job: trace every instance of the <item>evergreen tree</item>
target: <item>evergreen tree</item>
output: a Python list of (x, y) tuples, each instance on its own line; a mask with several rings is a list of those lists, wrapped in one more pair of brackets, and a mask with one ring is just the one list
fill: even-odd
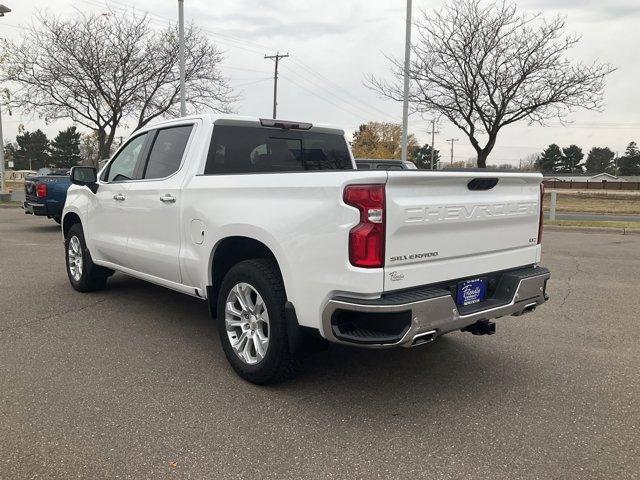
[(17, 168), (15, 165), (16, 157), (15, 159), (16, 145), (10, 142), (5, 142), (4, 147), (4, 154), (5, 162), (5, 167), (7, 167), (7, 163), (10, 161), (14, 161), (14, 167), (12, 168)]
[(46, 166), (49, 161), (49, 142), (46, 135), (39, 129), (31, 133), (27, 131), (16, 136), (16, 142), (18, 147), (14, 154), (16, 169), (23, 169), (36, 170)]
[(607, 147), (593, 147), (589, 153), (585, 165), (588, 173), (596, 174), (605, 172), (608, 173), (612, 173), (614, 169), (614, 165), (613, 161), (615, 156), (614, 152)]
[[(427, 144), (420, 147), (415, 147), (409, 151), (409, 159), (416, 165), (418, 169), (432, 169), (431, 162), (431, 146)], [(436, 149), (434, 152), (434, 164), (433, 169), (437, 169), (440, 159), (440, 152)]]
[(69, 168), (79, 164), (81, 159), (80, 154), (80, 140), (81, 134), (77, 131), (75, 125), (59, 132), (52, 142), (50, 148), (51, 162), (53, 166), (61, 168)]
[(563, 156), (560, 147), (556, 144), (551, 144), (543, 151), (539, 158), (537, 162), (539, 168), (541, 172), (546, 173), (558, 172), (561, 164), (563, 160)]
[(562, 149), (563, 156), (560, 165), (560, 172), (567, 173), (582, 173), (583, 171), (582, 167), (580, 164), (584, 156), (582, 149), (576, 145), (569, 145), (571, 146)]
[(619, 175), (640, 175), (640, 151), (637, 146), (636, 142), (631, 141), (627, 147), (624, 156), (619, 159)]

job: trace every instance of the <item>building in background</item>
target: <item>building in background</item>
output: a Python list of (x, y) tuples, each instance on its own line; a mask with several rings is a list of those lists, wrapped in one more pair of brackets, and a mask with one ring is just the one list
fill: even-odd
[(589, 174), (575, 174), (549, 173), (544, 175), (544, 181), (573, 182), (626, 182), (627, 180), (622, 177), (618, 177), (609, 173)]

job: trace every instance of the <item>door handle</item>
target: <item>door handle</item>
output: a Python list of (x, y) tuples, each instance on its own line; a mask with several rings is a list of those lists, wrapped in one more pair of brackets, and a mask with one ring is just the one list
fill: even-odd
[(124, 201), (126, 197), (122, 194), (120, 193), (113, 195), (113, 199), (119, 201)]
[(166, 195), (160, 197), (160, 200), (164, 203), (173, 203), (177, 200), (176, 199), (173, 195), (168, 194), (164, 194)]

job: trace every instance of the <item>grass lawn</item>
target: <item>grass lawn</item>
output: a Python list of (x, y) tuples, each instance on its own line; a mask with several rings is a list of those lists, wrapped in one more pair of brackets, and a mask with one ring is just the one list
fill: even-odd
[[(557, 212), (593, 213), (596, 214), (640, 214), (640, 195), (632, 193), (623, 194), (625, 193), (608, 194), (605, 192), (565, 192), (559, 191), (557, 195)], [(549, 211), (551, 193), (546, 193), (544, 200), (544, 210)]]
[(566, 226), (587, 227), (618, 228), (623, 228), (627, 230), (635, 230), (640, 231), (640, 222), (609, 221), (591, 221), (569, 220), (557, 220), (553, 221), (549, 220), (545, 220), (544, 225)]

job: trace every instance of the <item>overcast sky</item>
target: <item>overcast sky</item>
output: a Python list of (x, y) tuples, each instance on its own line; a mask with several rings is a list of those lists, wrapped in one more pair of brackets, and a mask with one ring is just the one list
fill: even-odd
[[(405, 0), (324, 0), (320, 2), (284, 0), (185, 0), (185, 17), (206, 31), (225, 53), (222, 70), (243, 98), (234, 106), (237, 113), (244, 115), (271, 116), (273, 62), (263, 58), (264, 54), (289, 52), (291, 57), (281, 61), (278, 118), (334, 124), (352, 132), (361, 123), (372, 120), (401, 122), (401, 105), (380, 98), (363, 86), (364, 74), (388, 75), (389, 65), (383, 54), (402, 57), (404, 41)], [(552, 16), (559, 13), (567, 16), (569, 31), (582, 35), (582, 42), (572, 52), (573, 58), (588, 62), (596, 59), (613, 64), (619, 69), (609, 77), (605, 95), (605, 110), (601, 113), (580, 111), (570, 116), (572, 124), (564, 127), (555, 122), (546, 127), (529, 126), (524, 122), (503, 129), (488, 163), (514, 163), (554, 142), (564, 146), (575, 143), (587, 151), (594, 146), (607, 146), (621, 153), (630, 140), (640, 141), (640, 0), (520, 0), (519, 7)], [(0, 35), (18, 39), (22, 31), (18, 26), (29, 24), (36, 9), (45, 8), (62, 16), (73, 15), (73, 8), (104, 13), (106, 3), (102, 0), (50, 0), (45, 3), (32, 0), (0, 0), (13, 11), (0, 19)], [(449, 138), (459, 138), (454, 151), (454, 160), (465, 160), (476, 155), (464, 134), (451, 125), (443, 123), (435, 142), (445, 158), (449, 160)], [(21, 122), (29, 131), (40, 127), (50, 136), (71, 123), (62, 121), (48, 126), (37, 118), (3, 114), (4, 138), (13, 139)], [(177, 1), (136, 0), (134, 8), (139, 12), (150, 10), (155, 25), (165, 25), (177, 17)], [(430, 141), (426, 132), (429, 128), (426, 120), (417, 115), (410, 118), (410, 130), (423, 143)], [(414, 0), (414, 14), (441, 6), (441, 0)], [(135, 2), (109, 1), (112, 8), (132, 8)]]

